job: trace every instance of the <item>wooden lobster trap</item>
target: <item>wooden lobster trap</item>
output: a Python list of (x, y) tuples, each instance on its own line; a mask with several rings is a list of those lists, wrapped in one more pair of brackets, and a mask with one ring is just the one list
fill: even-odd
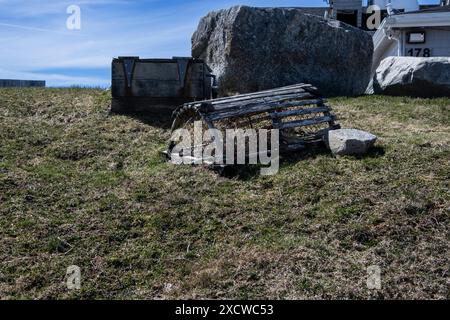
[[(318, 92), (317, 88), (307, 84), (298, 84), (290, 86), (269, 90), (217, 99), (186, 103), (174, 111), (173, 118), (172, 132), (183, 128), (194, 135), (195, 124), (201, 122), (203, 130), (216, 129), (224, 132), (228, 129), (279, 129), (279, 152), (284, 153), (303, 149), (312, 144), (323, 141), (328, 131), (340, 128), (332, 111)], [(202, 141), (201, 145), (194, 145), (189, 149), (178, 156), (189, 157), (194, 161), (202, 160), (194, 156), (201, 153), (196, 152), (212, 142), (210, 141)], [(170, 159), (175, 146), (179, 142), (172, 139), (169, 144), (167, 155)]]

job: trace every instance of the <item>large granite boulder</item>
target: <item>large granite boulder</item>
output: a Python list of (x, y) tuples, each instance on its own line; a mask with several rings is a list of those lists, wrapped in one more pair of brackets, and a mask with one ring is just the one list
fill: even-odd
[(317, 16), (303, 13), (301, 9), (287, 8), (256, 8), (244, 6), (237, 6), (229, 9), (212, 12), (202, 18), (192, 38), (192, 57), (204, 59), (218, 77), (220, 88), (220, 96), (251, 92), (299, 83), (309, 83), (315, 85), (324, 95), (356, 95), (363, 94), (369, 82), (372, 61), (373, 45), (371, 36), (366, 32), (337, 21), (329, 21)]
[(382, 61), (373, 78), (373, 90), (368, 90), (376, 94), (380, 94), (400, 96), (430, 97), (437, 97), (450, 96), (450, 57), (444, 57), (418, 58), (416, 57), (388, 57)]

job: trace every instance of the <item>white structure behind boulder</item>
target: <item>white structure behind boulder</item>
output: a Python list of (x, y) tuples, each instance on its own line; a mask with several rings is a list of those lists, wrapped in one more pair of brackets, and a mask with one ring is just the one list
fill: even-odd
[(384, 19), (379, 29), (373, 36), (374, 48), (372, 71), (373, 74), (384, 58), (392, 56), (431, 57), (450, 57), (450, 5), (428, 9), (391, 15)]

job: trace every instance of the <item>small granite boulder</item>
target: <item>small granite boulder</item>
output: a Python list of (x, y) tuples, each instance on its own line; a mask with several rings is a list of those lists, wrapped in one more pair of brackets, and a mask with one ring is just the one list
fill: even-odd
[(375, 135), (367, 132), (355, 129), (340, 129), (338, 130), (331, 130), (328, 134), (327, 145), (334, 155), (361, 155), (367, 153), (369, 149), (373, 146), (377, 139)]

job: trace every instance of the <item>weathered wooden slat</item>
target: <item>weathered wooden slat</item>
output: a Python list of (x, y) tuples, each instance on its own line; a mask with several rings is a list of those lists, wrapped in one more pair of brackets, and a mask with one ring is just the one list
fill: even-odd
[(290, 97), (296, 94), (303, 94), (309, 96), (312, 98), (315, 96), (307, 90), (300, 88), (293, 87), (295, 88), (291, 88), (279, 90), (273, 90), (269, 92), (265, 93), (256, 93), (249, 95), (237, 96), (226, 98), (212, 100), (208, 100), (199, 102), (188, 103), (185, 105), (193, 106), (197, 106), (201, 104), (207, 105), (211, 105), (213, 108), (213, 110), (218, 110), (234, 106), (235, 104), (238, 105), (250, 101), (257, 99), (267, 99), (272, 100), (284, 96)]
[(244, 116), (245, 115), (265, 112), (277, 109), (280, 109), (292, 107), (298, 107), (307, 105), (320, 104), (324, 100), (318, 99), (312, 100), (300, 100), (285, 102), (280, 101), (270, 102), (260, 102), (239, 106), (233, 108), (229, 108), (214, 112), (209, 112), (204, 115), (212, 121), (228, 118)]
[(265, 99), (263, 98), (269, 99), (274, 97), (298, 94), (308, 94), (313, 97), (309, 92), (301, 88), (294, 88), (290, 89), (282, 90), (264, 94), (256, 94), (252, 96), (244, 97), (240, 97), (238, 96), (234, 97), (230, 97), (229, 99), (217, 102), (215, 101), (211, 102), (211, 105), (217, 110), (225, 105), (225, 107), (232, 103), (244, 102), (256, 99)]
[(262, 91), (244, 94), (235, 95), (235, 96), (226, 97), (218, 98), (210, 100), (205, 100), (204, 102), (208, 103), (210, 102), (219, 103), (223, 101), (229, 101), (230, 99), (243, 98), (256, 97), (261, 95), (265, 95), (270, 96), (272, 93), (275, 94), (278, 92), (282, 92), (282, 91), (298, 89), (311, 88), (312, 90), (316, 90), (317, 89), (308, 84), (296, 84), (294, 85), (277, 88)]
[(320, 113), (329, 112), (330, 111), (329, 107), (325, 106), (321, 106), (321, 107), (310, 108), (304, 109), (291, 110), (279, 112), (275, 112), (269, 114), (272, 119), (277, 119), (291, 116), (308, 115), (306, 114)]
[(279, 104), (281, 108), (284, 108), (298, 106), (303, 106), (311, 104), (320, 105), (324, 104), (327, 101), (320, 98), (316, 99), (310, 99), (313, 98), (309, 93), (304, 93), (300, 94), (295, 94), (287, 96), (279, 96), (269, 97), (261, 99), (249, 100), (244, 103), (242, 102), (232, 103), (225, 108), (220, 108), (216, 110), (214, 106), (210, 106), (208, 113), (215, 114), (234, 111), (248, 108), (258, 104), (272, 105), (273, 104)]
[(315, 97), (309, 93), (304, 93), (299, 93), (286, 95), (276, 96), (254, 99), (246, 101), (242, 101), (234, 102), (217, 106), (209, 105), (205, 113), (212, 114), (226, 113), (230, 111), (241, 110), (257, 106), (263, 107), (263, 105), (293, 101), (300, 101), (306, 99), (310, 100)]
[(314, 125), (322, 123), (330, 122), (334, 121), (334, 116), (325, 116), (323, 117), (318, 117), (310, 119), (301, 120), (289, 122), (275, 123), (274, 124), (274, 128), (279, 129), (283, 129), (299, 127), (305, 126)]
[(220, 102), (224, 100), (227, 100), (231, 98), (241, 98), (258, 96), (263, 95), (267, 95), (276, 94), (277, 92), (281, 92), (289, 90), (296, 90), (300, 89), (304, 90), (310, 86), (311, 85), (303, 84), (299, 84), (297, 85), (287, 86), (285, 87), (275, 88), (267, 90), (249, 93), (235, 95), (233, 96), (224, 97), (213, 99), (215, 103), (216, 102)]

